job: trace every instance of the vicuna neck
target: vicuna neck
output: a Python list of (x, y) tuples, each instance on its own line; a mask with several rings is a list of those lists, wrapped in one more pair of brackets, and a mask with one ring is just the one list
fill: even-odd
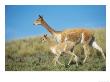
[(44, 20), (42, 23), (42, 27), (43, 25), (45, 29), (46, 28), (48, 31), (49, 32), (53, 35), (56, 31), (49, 26)]

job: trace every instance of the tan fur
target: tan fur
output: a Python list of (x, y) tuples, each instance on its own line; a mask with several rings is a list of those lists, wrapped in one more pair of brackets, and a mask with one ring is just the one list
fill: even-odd
[[(61, 65), (64, 65), (60, 63), (58, 59), (60, 56), (62, 52), (64, 52), (70, 54), (72, 58), (74, 55), (76, 63), (77, 67), (78, 65), (77, 59), (78, 61), (76, 54), (75, 56), (74, 52), (71, 52), (71, 50), (74, 46), (75, 45), (74, 42), (71, 42), (69, 41), (57, 44), (53, 41), (49, 40), (51, 39), (45, 35), (43, 35), (45, 36), (41, 38), (41, 41), (44, 42), (48, 42), (50, 49), (53, 54), (55, 54), (54, 63), (55, 66), (56, 64), (56, 62)], [(68, 64), (69, 65), (71, 63), (72, 59), (71, 57), (70, 60)]]
[[(90, 30), (86, 30), (86, 29), (70, 29), (70, 30), (66, 30), (61, 32), (60, 31), (56, 31), (48, 25), (45, 21), (42, 16), (39, 16), (39, 18), (34, 22), (34, 25), (38, 25), (40, 24), (45, 27), (44, 28), (46, 28), (48, 30), (48, 32), (50, 32), (52, 35), (58, 41), (58, 43), (64, 42), (66, 37), (68, 38), (68, 41), (79, 41), (79, 39), (81, 39), (81, 34), (84, 33), (84, 43), (86, 43), (93, 36), (93, 33)], [(59, 35), (61, 35), (61, 38), (59, 37)], [(58, 37), (57, 37), (58, 36)]]
[(48, 30), (48, 33), (49, 31), (58, 44), (64, 43), (65, 41), (69, 41), (74, 42), (75, 46), (76, 45), (80, 43), (83, 44), (84, 51), (85, 55), (85, 58), (83, 62), (85, 63), (86, 60), (88, 55), (90, 54), (88, 46), (93, 46), (91, 47), (95, 48), (101, 52), (105, 60), (105, 56), (101, 47), (99, 46), (98, 45), (96, 42), (94, 46), (93, 44), (95, 41), (94, 33), (92, 31), (85, 29), (74, 29), (62, 31), (63, 32), (56, 31), (49, 26), (45, 21), (43, 18), (44, 17), (39, 16), (39, 18), (33, 23), (36, 25), (40, 24), (45, 28)]
[(35, 26), (40, 25), (41, 25), (49, 31), (47, 32), (49, 32), (53, 35), (55, 32), (55, 30), (50, 27), (45, 21), (42, 16), (38, 16), (40, 17), (38, 19), (34, 21), (34, 25), (37, 25)]
[(72, 30), (67, 30), (62, 32), (61, 35), (62, 35), (61, 42), (64, 42), (65, 38), (66, 35), (69, 41), (76, 41), (74, 42), (80, 41), (78, 40), (82, 38), (81, 35), (83, 32), (84, 34), (84, 42), (85, 44), (88, 40), (89, 42), (89, 40), (93, 35), (93, 34), (90, 30), (82, 29), (72, 29), (74, 30), (70, 29)]

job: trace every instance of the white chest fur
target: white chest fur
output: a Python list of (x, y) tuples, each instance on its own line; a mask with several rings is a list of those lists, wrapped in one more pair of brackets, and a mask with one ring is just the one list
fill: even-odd
[(55, 33), (54, 38), (56, 41), (56, 42), (60, 43), (61, 41), (61, 34), (56, 34)]

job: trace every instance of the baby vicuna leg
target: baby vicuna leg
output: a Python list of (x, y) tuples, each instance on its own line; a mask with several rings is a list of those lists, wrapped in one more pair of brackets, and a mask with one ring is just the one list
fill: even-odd
[(74, 50), (73, 52), (67, 52), (71, 55), (68, 65), (70, 64), (74, 56), (75, 63), (76, 61), (76, 66), (78, 66), (78, 57), (74, 54)]
[(60, 56), (60, 54), (58, 54), (54, 56), (56, 57), (53, 59), (54, 66), (56, 66), (56, 62), (57, 63), (61, 65), (65, 65), (63, 64), (58, 60)]

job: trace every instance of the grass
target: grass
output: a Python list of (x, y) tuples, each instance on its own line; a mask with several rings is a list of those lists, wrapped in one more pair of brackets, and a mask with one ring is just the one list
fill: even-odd
[[(89, 58), (85, 64), (80, 63), (83, 61), (84, 57), (84, 53), (82, 47), (82, 45), (80, 44), (75, 47), (75, 52), (78, 56), (80, 58), (79, 67), (76, 67), (75, 63), (74, 65), (74, 61), (69, 65), (71, 66), (67, 66), (68, 61), (70, 56), (68, 55), (63, 55), (60, 57), (60, 61), (65, 64), (65, 66), (61, 66), (57, 64), (57, 66), (55, 66), (51, 63), (54, 56), (50, 51), (47, 44), (43, 43), (40, 42), (40, 37), (33, 37), (35, 38), (30, 38), (17, 40), (6, 42), (5, 51), (5, 70), (8, 71), (105, 71), (106, 69), (106, 62), (101, 55), (101, 53), (94, 49), (93, 50), (90, 46), (90, 52), (92, 52), (89, 57)], [(93, 30), (95, 34), (96, 40), (98, 43), (103, 49), (106, 55), (106, 39), (105, 35), (106, 33), (105, 29), (93, 29)]]

